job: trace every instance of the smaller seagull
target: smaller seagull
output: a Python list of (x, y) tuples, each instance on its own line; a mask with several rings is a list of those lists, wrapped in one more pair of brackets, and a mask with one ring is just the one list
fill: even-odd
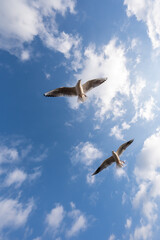
[(123, 167), (123, 166), (125, 162), (120, 160), (119, 157), (123, 152), (134, 140), (134, 139), (131, 140), (121, 145), (116, 152), (112, 151), (112, 156), (103, 161), (103, 162), (92, 175), (94, 175), (98, 173), (104, 169), (105, 168), (106, 168), (113, 163), (116, 162), (116, 165), (119, 167)]
[(63, 87), (55, 89), (45, 93), (44, 96), (49, 97), (69, 96), (78, 96), (78, 101), (79, 99), (82, 103), (83, 102), (85, 101), (87, 96), (86, 97), (86, 92), (90, 91), (91, 89), (96, 87), (100, 85), (108, 79), (106, 78), (97, 78), (88, 81), (82, 85), (80, 80), (79, 79), (75, 87)]

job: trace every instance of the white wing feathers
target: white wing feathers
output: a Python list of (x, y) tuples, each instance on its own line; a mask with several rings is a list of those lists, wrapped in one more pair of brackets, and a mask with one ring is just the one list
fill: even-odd
[(126, 148), (135, 140), (133, 139), (121, 145), (116, 152), (118, 155), (119, 156), (123, 153)]
[(85, 93), (92, 89), (93, 88), (94, 88), (100, 85), (108, 79), (106, 78), (96, 78), (98, 79), (93, 79), (88, 81), (84, 84), (83, 85), (83, 89)]

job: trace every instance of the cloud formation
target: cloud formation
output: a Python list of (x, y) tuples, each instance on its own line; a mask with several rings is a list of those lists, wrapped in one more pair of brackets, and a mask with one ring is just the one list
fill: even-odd
[(128, 218), (126, 221), (125, 228), (129, 229), (131, 227), (132, 223), (132, 218)]
[(70, 50), (73, 48), (78, 50), (77, 47), (79, 44), (80, 40), (78, 36), (73, 36), (64, 32), (59, 32), (57, 23), (56, 22), (56, 14), (58, 13), (64, 17), (68, 10), (71, 14), (75, 14), (75, 0), (62, 0), (64, 1), (50, 0), (45, 1), (43, 0), (37, 0), (33, 1), (25, 0), (9, 0), (6, 2), (1, 0), (0, 2), (1, 6), (0, 11), (0, 48), (7, 50), (15, 54), (20, 57), (23, 61), (30, 59), (30, 54), (28, 50), (23, 48), (25, 43), (30, 44), (34, 39), (37, 36), (42, 40), (45, 46), (56, 51), (63, 53), (66, 57), (70, 57)]
[(21, 227), (26, 223), (31, 212), (33, 210), (34, 204), (32, 200), (28, 202), (29, 203), (25, 206), (17, 200), (11, 199), (10, 198), (4, 199), (1, 198), (0, 201), (0, 210), (1, 208), (0, 215), (0, 229), (3, 230), (4, 228), (8, 228), (15, 229)]
[(131, 0), (124, 0), (124, 3), (127, 7), (127, 13), (128, 17), (132, 17), (130, 16), (135, 15), (138, 21), (142, 21), (146, 24), (147, 28), (147, 32), (149, 37), (151, 40), (153, 48), (155, 49), (160, 47), (160, 17), (159, 13), (160, 5), (160, 1), (158, 0), (147, 0), (143, 1)]
[[(125, 49), (122, 44), (118, 44), (118, 40), (114, 38), (107, 44), (97, 51), (95, 45), (91, 44), (85, 49), (83, 60), (83, 67), (79, 74), (75, 75), (76, 79), (82, 79), (84, 82), (90, 79), (102, 77), (108, 77), (108, 80), (104, 84), (86, 94), (90, 97), (87, 100), (88, 103), (92, 103), (95, 107), (96, 111), (95, 116), (101, 119), (108, 118), (111, 114), (114, 118), (122, 116), (125, 112), (125, 109), (123, 105), (124, 100), (129, 96), (129, 88), (130, 84), (129, 77), (129, 72), (126, 66), (127, 60), (125, 53)], [(76, 100), (72, 99), (69, 99), (70, 106), (73, 108), (77, 108)]]
[[(75, 204), (72, 202), (70, 203), (71, 209), (72, 210), (67, 212), (61, 204), (57, 204), (57, 206), (51, 210), (51, 212), (47, 214), (46, 218), (47, 230), (50, 230), (50, 232), (54, 233), (55, 236), (57, 236), (63, 233), (69, 238), (70, 238), (77, 235), (81, 231), (85, 230), (87, 228), (87, 224), (88, 224), (87, 218), (80, 210), (76, 208)], [(69, 226), (68, 221), (70, 222), (71, 219), (71, 226)], [(56, 238), (59, 239), (59, 238), (60, 237)]]
[(120, 140), (124, 140), (124, 134), (122, 133), (124, 130), (128, 130), (130, 127), (130, 125), (128, 123), (124, 122), (123, 122), (121, 126), (121, 128), (117, 125), (116, 125), (113, 127), (112, 127), (109, 135), (111, 136), (115, 136), (116, 139)]
[(71, 226), (70, 229), (68, 229), (66, 233), (67, 237), (72, 237), (76, 235), (81, 231), (85, 230), (87, 227), (87, 218), (85, 216), (80, 210), (76, 209), (76, 207), (74, 203), (71, 203), (72, 210), (68, 213), (68, 215), (73, 221)]
[(14, 171), (8, 174), (5, 180), (4, 185), (8, 187), (12, 185), (13, 184), (14, 184), (18, 187), (26, 180), (27, 176), (27, 175), (24, 171), (17, 169), (14, 170)]
[(144, 141), (143, 147), (138, 157), (134, 172), (137, 183), (139, 187), (138, 188), (133, 199), (132, 203), (135, 208), (141, 208), (141, 225), (135, 228), (134, 234), (132, 235), (131, 239), (144, 239), (152, 238), (153, 234), (153, 228), (155, 224), (158, 217), (159, 208), (159, 204), (157, 203), (157, 199), (160, 195), (159, 184), (160, 178), (159, 174), (160, 162), (160, 150), (159, 146), (160, 138), (160, 128), (157, 128), (156, 132), (149, 137)]
[(65, 214), (65, 212), (63, 206), (58, 204), (55, 208), (54, 207), (48, 215), (47, 213), (46, 219), (46, 223), (49, 228), (50, 229), (55, 232), (60, 226), (64, 218)]
[(17, 149), (13, 147), (9, 147), (5, 145), (2, 144), (0, 147), (0, 164), (5, 163), (14, 163), (12, 162), (18, 161), (19, 157), (19, 155)]
[(101, 158), (103, 154), (102, 153), (99, 149), (94, 146), (95, 145), (89, 142), (81, 142), (76, 146), (74, 147), (71, 156), (71, 160), (73, 164), (75, 164), (79, 162), (83, 164), (83, 165), (87, 167), (92, 165), (95, 161), (97, 159)]

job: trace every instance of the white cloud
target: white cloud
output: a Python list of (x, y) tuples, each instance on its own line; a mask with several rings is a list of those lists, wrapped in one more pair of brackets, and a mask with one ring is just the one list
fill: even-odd
[(121, 168), (117, 167), (115, 170), (115, 176), (119, 178), (126, 177), (127, 177), (127, 175), (124, 169), (125, 168)]
[(116, 139), (120, 140), (124, 140), (124, 135), (122, 133), (122, 129), (119, 128), (118, 125), (115, 125), (113, 128), (112, 127), (109, 135), (111, 136), (115, 136), (116, 138)]
[(135, 116), (132, 118), (131, 123), (132, 123), (136, 122), (138, 118), (145, 119), (143, 120), (149, 121), (153, 120), (155, 117), (155, 110), (159, 110), (159, 108), (157, 107), (155, 99), (151, 96), (149, 100), (144, 101), (143, 103), (138, 106), (137, 105)]
[(141, 202), (142, 204), (142, 199), (143, 201), (146, 197), (147, 188), (147, 184), (145, 183), (141, 183), (139, 186), (139, 188), (133, 199), (132, 203), (135, 208), (139, 206), (140, 204)]
[(102, 157), (102, 152), (95, 147), (92, 143), (88, 142), (81, 142), (75, 147), (74, 147), (72, 152), (71, 159), (72, 163), (75, 163), (73, 164), (80, 162), (85, 166), (91, 166), (95, 160)]
[(87, 183), (91, 185), (95, 182), (95, 176), (92, 176), (91, 173), (88, 173), (86, 177)]
[(29, 60), (30, 56), (30, 55), (29, 51), (25, 50), (23, 50), (21, 54), (21, 60), (24, 61)]
[(125, 204), (127, 200), (127, 196), (125, 192), (123, 192), (122, 197), (122, 204), (124, 205)]
[(70, 230), (67, 231), (67, 236), (70, 237), (77, 235), (80, 231), (85, 229), (86, 227), (86, 218), (82, 215), (80, 215), (75, 221)]
[(138, 76), (136, 79), (136, 81), (133, 85), (132, 83), (131, 90), (131, 91), (133, 103), (135, 107), (135, 109), (137, 109), (139, 105), (139, 98), (142, 91), (146, 86), (146, 82), (143, 78)]
[(133, 237), (131, 234), (130, 239), (131, 240), (143, 240), (152, 239), (152, 233), (150, 224), (149, 224), (145, 226), (143, 225), (141, 226), (136, 228), (134, 232), (134, 233)]
[(131, 227), (132, 223), (132, 218), (128, 218), (126, 221), (125, 228), (129, 229)]
[(33, 201), (29, 201), (25, 208), (22, 204), (23, 203), (19, 203), (18, 200), (8, 199), (0, 199), (0, 210), (1, 208), (0, 215), (0, 229), (8, 228), (12, 228), (14, 229), (18, 228), (22, 226), (26, 223), (29, 216), (34, 206), (34, 205)]
[(49, 15), (47, 14), (52, 13), (53, 9), (57, 11), (63, 15), (64, 16), (67, 10), (71, 11), (69, 12), (73, 14), (77, 13), (75, 11), (75, 7), (76, 1), (72, 0), (67, 0), (69, 1), (63, 0), (40, 0), (38, 4), (41, 6), (42, 10), (44, 13), (44, 15)]
[[(82, 213), (78, 208), (77, 210), (75, 203), (70, 201), (71, 211), (65, 211), (63, 206), (59, 204), (54, 208), (51, 211), (46, 217), (47, 230), (49, 230), (54, 233), (55, 238), (57, 239), (61, 239), (61, 236), (58, 236), (58, 238), (56, 238), (56, 235), (61, 235), (59, 234), (65, 233), (66, 237), (70, 238), (79, 234), (79, 232), (84, 231), (88, 226), (88, 222), (87, 218), (84, 213)], [(71, 221), (71, 226), (70, 223), (70, 219)]]
[(49, 73), (45, 73), (46, 78), (49, 79), (50, 79), (51, 75)]
[[(78, 51), (78, 46), (80, 42), (80, 38), (77, 36), (73, 36), (64, 32), (59, 32), (58, 27), (56, 21), (56, 13), (60, 13), (63, 17), (68, 10), (71, 14), (75, 14), (75, 0), (63, 0), (59, 1), (55, 0), (46, 0), (48, 1), (40, 0), (33, 1), (25, 0), (12, 0), (4, 1), (0, 1), (1, 6), (0, 11), (0, 48), (7, 50), (17, 55), (23, 60), (28, 60), (30, 56), (28, 51), (24, 49), (24, 43), (28, 43), (32, 42), (36, 35), (40, 37), (40, 38), (46, 46), (62, 53), (69, 58), (71, 49), (74, 48), (74, 50)], [(47, 17), (47, 21), (45, 20)]]
[(59, 228), (64, 218), (65, 214), (65, 212), (63, 206), (58, 204), (55, 208), (54, 207), (48, 215), (47, 213), (46, 220), (47, 225), (50, 230), (55, 231)]
[(149, 221), (150, 222), (155, 222), (157, 218), (158, 215), (157, 215), (156, 211), (158, 210), (157, 205), (154, 201), (150, 200), (152, 201), (149, 200), (148, 201), (144, 201), (142, 210), (144, 215)]
[(40, 162), (44, 160), (47, 156), (47, 150), (44, 150), (44, 151), (36, 156), (32, 157), (32, 160), (36, 162)]
[(139, 113), (139, 117), (148, 121), (151, 120), (153, 120), (155, 115), (154, 113), (154, 109), (156, 105), (156, 103), (153, 97), (150, 97), (150, 99), (144, 102), (144, 105), (141, 109), (140, 107)]
[(69, 215), (69, 217), (73, 219), (73, 223), (71, 227), (66, 233), (67, 237), (72, 237), (76, 235), (81, 231), (86, 229), (87, 227), (87, 220), (85, 216), (80, 210), (76, 209), (75, 205), (72, 204), (71, 207), (72, 205), (72, 211), (70, 211), (68, 215)]
[(131, 48), (132, 50), (135, 49), (138, 43), (138, 39), (134, 38), (133, 38), (131, 42)]
[(16, 161), (20, 158), (19, 157), (17, 149), (13, 148), (10, 148), (6, 146), (0, 146), (0, 163), (11, 163)]
[(109, 238), (107, 239), (110, 240), (115, 240), (116, 238), (114, 234), (111, 234)]
[(24, 171), (17, 169), (14, 170), (14, 171), (8, 174), (5, 180), (4, 184), (9, 187), (10, 186), (13, 184), (14, 184), (18, 187), (21, 186), (22, 183), (26, 180), (27, 176), (27, 175)]
[(138, 21), (143, 21), (146, 25), (148, 29), (147, 33), (148, 33), (149, 38), (151, 39), (152, 45), (154, 49), (160, 47), (160, 17), (159, 13), (160, 5), (160, 1), (158, 0), (152, 0), (154, 1), (148, 0), (140, 0), (142, 1), (134, 0), (124, 0), (124, 4), (127, 5), (127, 14), (129, 17), (133, 15), (135, 15)]
[(137, 161), (137, 163), (134, 171), (137, 181), (145, 181), (149, 180), (152, 181), (156, 179), (154, 178), (158, 176), (158, 169), (160, 166), (160, 157), (159, 159), (160, 153), (159, 143), (160, 141), (160, 131), (158, 128), (156, 132), (156, 133), (152, 135), (148, 138), (145, 141), (142, 149)]
[[(91, 103), (95, 106), (96, 110), (96, 117), (101, 119), (106, 118), (110, 116), (109, 114), (113, 114), (114, 117), (122, 116), (125, 112), (124, 108), (123, 103), (129, 95), (129, 88), (130, 84), (129, 77), (129, 72), (126, 67), (127, 61), (125, 54), (125, 50), (123, 45), (116, 43), (119, 42), (115, 39), (112, 39), (108, 44), (103, 46), (98, 52), (94, 45), (90, 45), (85, 49), (83, 61), (83, 68), (80, 73), (75, 75), (76, 79), (81, 79), (85, 82), (87, 80), (100, 77), (108, 77), (107, 81), (96, 89), (94, 89), (87, 94), (88, 95), (87, 104)], [(75, 99), (69, 99), (70, 107), (75, 108)]]
[(127, 130), (131, 127), (130, 126), (128, 123), (124, 122), (122, 124), (122, 128), (123, 130)]
[(28, 174), (28, 178), (31, 182), (32, 181), (36, 179), (41, 176), (42, 173), (40, 167), (38, 167), (34, 169), (34, 173)]
[(128, 123), (124, 122), (123, 122), (121, 126), (121, 128), (117, 125), (116, 125), (113, 127), (112, 127), (109, 135), (111, 136), (115, 136), (116, 139), (120, 140), (124, 140), (124, 134), (122, 133), (124, 130), (128, 130), (130, 127), (130, 125)]
[[(159, 205), (157, 203), (157, 199), (160, 195), (159, 184), (160, 178), (159, 174), (160, 162), (160, 150), (159, 146), (160, 138), (160, 129), (157, 128), (156, 132), (149, 137), (144, 141), (143, 147), (137, 159), (136, 165), (134, 170), (134, 174), (138, 185), (138, 189), (136, 189), (136, 192), (132, 202), (133, 206), (137, 208), (141, 208), (140, 212), (142, 219), (142, 223), (140, 227), (136, 227), (134, 234), (131, 239), (149, 239), (151, 235), (158, 216), (159, 209)], [(146, 222), (146, 225), (143, 223)]]

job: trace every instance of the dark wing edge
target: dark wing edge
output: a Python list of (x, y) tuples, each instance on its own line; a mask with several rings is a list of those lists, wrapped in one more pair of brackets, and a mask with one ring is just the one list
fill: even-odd
[(112, 164), (112, 163), (116, 161), (114, 160), (113, 156), (112, 156), (107, 159), (103, 161), (103, 162), (92, 175), (92, 176), (95, 175), (101, 171), (105, 168), (106, 168)]
[(108, 79), (106, 78), (96, 78), (98, 79), (94, 79), (90, 80), (83, 84), (83, 89), (85, 93), (90, 90), (100, 85)]
[(48, 97), (52, 97), (67, 96), (77, 96), (76, 89), (75, 87), (60, 87), (62, 88), (58, 88), (54, 90), (52, 90), (50, 91), (45, 93), (44, 96)]
[(135, 139), (131, 139), (131, 140), (121, 145), (116, 152), (118, 155), (119, 157), (123, 152), (134, 140)]

